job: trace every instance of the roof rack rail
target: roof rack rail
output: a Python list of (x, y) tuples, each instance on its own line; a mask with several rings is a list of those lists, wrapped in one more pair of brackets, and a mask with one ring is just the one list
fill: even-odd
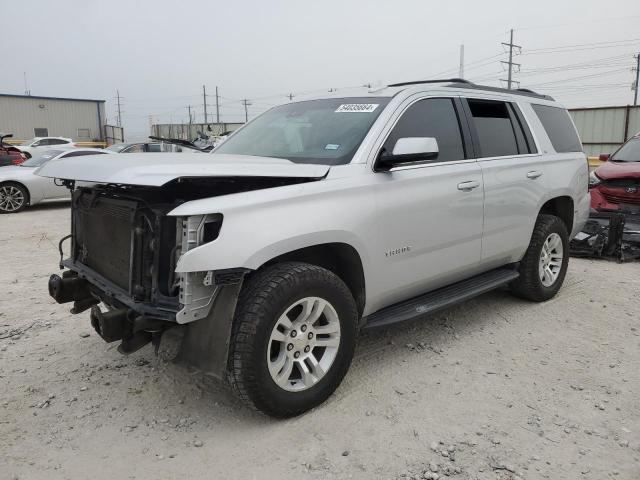
[(538, 93), (530, 89), (526, 88), (518, 88), (515, 90), (528, 93), (536, 94)]
[(545, 100), (556, 101), (551, 96), (534, 92), (528, 89), (523, 88), (513, 89), (509, 89), (498, 87), (487, 86), (470, 83), (466, 84), (450, 85), (452, 87), (468, 89), (480, 90), (499, 93), (503, 93), (519, 95), (537, 98)]
[(460, 78), (449, 78), (447, 79), (434, 79), (415, 81), (397, 83), (388, 85), (388, 87), (396, 87), (414, 85), (422, 84), (439, 83), (457, 83), (474, 84), (467, 80)]

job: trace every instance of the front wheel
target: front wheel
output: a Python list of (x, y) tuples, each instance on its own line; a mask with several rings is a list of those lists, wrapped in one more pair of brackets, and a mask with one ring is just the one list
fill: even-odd
[(271, 416), (288, 417), (298, 415), (320, 404), (333, 393), (348, 370), (356, 344), (357, 308), (349, 289), (339, 277), (324, 268), (299, 262), (287, 262), (267, 267), (248, 278), (239, 298), (230, 345), (229, 379), (236, 393), (249, 405)]
[(511, 289), (513, 293), (523, 298), (538, 302), (546, 301), (556, 295), (562, 284), (567, 270), (569, 257), (568, 238), (567, 228), (561, 219), (553, 215), (541, 214), (537, 219), (529, 246), (520, 264), (520, 277), (511, 284)]

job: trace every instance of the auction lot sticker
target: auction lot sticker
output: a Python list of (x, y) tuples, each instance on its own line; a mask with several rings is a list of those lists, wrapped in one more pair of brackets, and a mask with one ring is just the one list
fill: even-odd
[(374, 111), (380, 104), (342, 104), (336, 109), (334, 113), (369, 113)]

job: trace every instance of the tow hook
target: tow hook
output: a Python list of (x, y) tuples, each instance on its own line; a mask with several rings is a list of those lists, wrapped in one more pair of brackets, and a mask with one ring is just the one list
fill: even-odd
[(100, 302), (92, 296), (89, 290), (89, 284), (86, 280), (79, 278), (74, 272), (68, 271), (63, 273), (62, 277), (55, 274), (50, 276), (48, 284), (48, 288), (50, 296), (55, 299), (57, 303), (62, 304), (74, 301), (74, 305), (71, 311), (72, 314), (77, 314), (86, 310)]

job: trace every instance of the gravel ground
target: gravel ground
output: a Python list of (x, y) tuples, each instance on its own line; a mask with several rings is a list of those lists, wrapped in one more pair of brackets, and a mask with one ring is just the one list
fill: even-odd
[(187, 478), (300, 479), (450, 478), (455, 479), (640, 479), (640, 270), (639, 265), (572, 259), (564, 287), (556, 298), (542, 305), (520, 301), (499, 290), (422, 321), (362, 336), (351, 369), (339, 390), (324, 405), (298, 418), (278, 422), (244, 408), (223, 385), (156, 358), (149, 346), (126, 358), (117, 353), (115, 344), (106, 344), (91, 330), (87, 314), (70, 316), (68, 306), (55, 304), (46, 293), (46, 278), (57, 270), (57, 240), (69, 232), (68, 204), (51, 204), (0, 218), (0, 250), (4, 257), (0, 281), (0, 478), (40, 479)]

